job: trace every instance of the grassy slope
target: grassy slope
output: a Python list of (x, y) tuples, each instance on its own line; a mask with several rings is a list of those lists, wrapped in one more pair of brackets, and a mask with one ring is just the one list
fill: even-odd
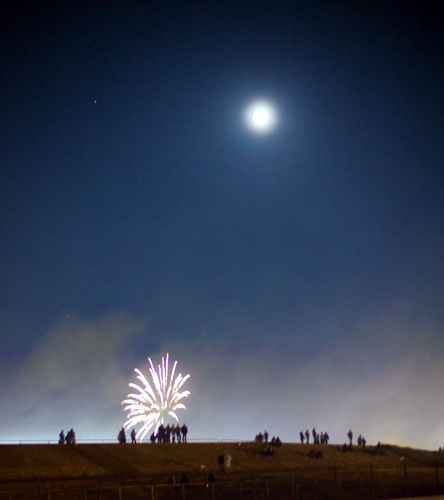
[[(170, 444), (129, 444), (123, 445), (113, 444), (99, 445), (103, 452), (113, 456), (124, 464), (129, 464), (143, 474), (169, 474), (173, 472), (188, 472), (195, 473), (212, 470), (217, 471), (219, 455), (229, 452), (232, 456), (232, 473), (242, 475), (255, 471), (262, 473), (298, 472), (303, 475), (331, 476), (334, 470), (347, 472), (360, 471), (367, 473), (372, 469), (376, 471), (391, 471), (397, 474), (403, 471), (405, 464), (410, 468), (433, 468), (436, 461), (440, 467), (444, 467), (444, 452), (440, 453), (386, 445), (386, 456), (376, 456), (358, 449), (353, 453), (343, 453), (341, 446), (306, 445), (285, 443), (279, 448), (275, 448), (275, 455), (271, 457), (264, 457), (260, 454), (262, 443), (191, 443), (186, 445)], [(66, 475), (94, 475), (106, 473), (106, 469), (99, 467), (95, 456), (88, 460), (82, 451), (86, 452), (89, 445), (78, 445), (76, 450), (55, 445), (0, 446), (0, 477), (32, 477), (37, 475), (59, 477)], [(312, 449), (322, 450), (324, 455), (323, 461), (308, 458), (308, 452)]]
[(394, 445), (386, 445), (387, 450), (402, 457), (406, 457), (404, 459), (410, 462), (432, 467), (437, 463), (439, 467), (444, 467), (444, 452), (431, 451), (411, 448), (409, 447), (402, 447)]
[[(279, 448), (275, 448), (275, 455), (271, 457), (263, 457), (260, 452), (263, 445), (259, 443), (244, 443), (240, 445), (235, 443), (200, 443), (183, 445), (171, 444), (103, 445), (107, 451), (146, 474), (184, 471), (217, 470), (218, 466), (218, 456), (229, 452), (232, 456), (232, 473), (245, 473), (253, 470), (265, 472), (282, 471), (293, 471), (297, 469), (300, 473), (331, 473), (335, 467), (339, 470), (370, 470), (370, 466), (377, 470), (404, 470), (404, 463), (411, 467), (425, 467), (434, 466), (438, 454), (419, 450), (411, 450), (411, 453), (404, 453), (404, 449), (393, 446), (387, 446), (385, 456), (376, 456), (369, 453), (364, 453), (361, 448), (356, 447), (355, 453), (343, 453), (341, 446), (331, 445), (327, 446), (319, 445), (284, 444)], [(307, 457), (308, 453), (312, 449), (322, 450), (324, 455), (323, 460), (315, 460)], [(440, 464), (444, 465), (444, 452)]]

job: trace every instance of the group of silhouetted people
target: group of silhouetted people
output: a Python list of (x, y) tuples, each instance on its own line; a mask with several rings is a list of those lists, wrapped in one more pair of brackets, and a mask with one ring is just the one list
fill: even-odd
[[(325, 444), (327, 445), (330, 438), (327, 432), (325, 432), (317, 433), (316, 429), (314, 427), (312, 430), (313, 442), (313, 444)], [(302, 432), (301, 430), (300, 435), (301, 444), (304, 444), (304, 439), (307, 445), (308, 444), (310, 443), (310, 431), (307, 429), (304, 434), (303, 430)]]
[[(128, 441), (126, 441), (126, 436), (124, 427), (122, 427), (122, 428), (119, 432), (117, 437), (120, 444), (124, 444)], [(135, 429), (132, 429), (130, 436), (131, 436), (131, 443), (134, 444), (136, 443), (136, 434)]]
[[(168, 443), (170, 442), (175, 443), (176, 441), (179, 443), (187, 443), (187, 439), (188, 429), (185, 423), (181, 427), (178, 423), (177, 426), (173, 425), (169, 425), (165, 426), (162, 423), (157, 430), (157, 435), (154, 431), (149, 439), (153, 443), (157, 442), (160, 443)], [(117, 438), (120, 444), (124, 444), (127, 442), (124, 427), (119, 431)], [(132, 444), (136, 443), (136, 434), (134, 428), (131, 432), (131, 442)]]
[(311, 449), (308, 455), (309, 458), (318, 459), (323, 459), (323, 451), (319, 450)]
[(272, 446), (268, 446), (268, 447), (264, 445), (261, 451), (261, 455), (265, 457), (272, 456), (274, 456), (274, 448), (273, 450)]
[(260, 431), (255, 437), (254, 442), (263, 442), (267, 443), (269, 435), (266, 429), (263, 434)]
[[(254, 441), (255, 442), (261, 442), (268, 443), (268, 439), (269, 435), (267, 431), (265, 430), (263, 434), (260, 432), (255, 436)], [(273, 446), (281, 446), (282, 443), (278, 435), (276, 438), (274, 435), (269, 443)]]
[(68, 445), (72, 444), (75, 445), (76, 443), (76, 437), (75, 433), (72, 428), (65, 436), (64, 430), (62, 429), (59, 435), (59, 439), (58, 443), (62, 445), (66, 443)]
[[(385, 454), (385, 450), (381, 446), (380, 441), (375, 448), (371, 448), (366, 451), (366, 444), (367, 442), (364, 436), (359, 435), (357, 441), (357, 445), (361, 447), (363, 452), (369, 451), (367, 452), (374, 454)], [(349, 440), (349, 444), (345, 443), (342, 448), (343, 452), (354, 452), (353, 443), (353, 433), (351, 429), (346, 433)]]
[(153, 443), (157, 442), (160, 443), (176, 443), (187, 443), (187, 439), (188, 429), (185, 423), (181, 427), (180, 424), (170, 426), (169, 424), (164, 427), (162, 423), (157, 430), (157, 435), (154, 431), (149, 439)]

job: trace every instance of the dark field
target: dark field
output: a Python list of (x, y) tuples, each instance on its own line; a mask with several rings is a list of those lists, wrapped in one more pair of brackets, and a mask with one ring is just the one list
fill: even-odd
[[(401, 498), (411, 496), (443, 494), (444, 453), (430, 452), (386, 445), (384, 456), (374, 455), (359, 448), (353, 453), (343, 453), (340, 446), (285, 444), (275, 450), (275, 456), (265, 457), (259, 453), (263, 445), (259, 443), (207, 443), (169, 444), (82, 444), (75, 446), (45, 445), (0, 445), (0, 500), (46, 499), (51, 500), (104, 500), (223, 499), (320, 499)], [(227, 474), (218, 471), (218, 456), (229, 452), (232, 456), (231, 472)], [(172, 472), (179, 479), (185, 472), (190, 480), (190, 484), (170, 486), (167, 479)], [(323, 459), (316, 460), (308, 457), (310, 449), (323, 450)], [(215, 485), (207, 484), (207, 473), (212, 470), (215, 474)]]

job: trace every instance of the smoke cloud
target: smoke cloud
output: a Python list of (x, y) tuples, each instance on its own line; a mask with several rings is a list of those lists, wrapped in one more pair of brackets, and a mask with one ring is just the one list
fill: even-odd
[(300, 431), (306, 428), (329, 432), (332, 442), (342, 444), (350, 427), (356, 437), (362, 433), (370, 445), (379, 441), (435, 450), (444, 444), (444, 426), (442, 416), (442, 401), (444, 373), (441, 325), (428, 319), (411, 321), (411, 308), (404, 304), (393, 304), (382, 309), (368, 321), (324, 347), (317, 345), (311, 353), (298, 349), (298, 331), (292, 344), (263, 348), (258, 344), (251, 350), (208, 335), (186, 341), (164, 342), (159, 350), (134, 354), (129, 347), (134, 339), (146, 338), (148, 343), (155, 334), (147, 326), (147, 322), (127, 314), (117, 313), (94, 320), (66, 319), (57, 323), (19, 366), (3, 367), (1, 395), (3, 402), (1, 413), (2, 426), (0, 439), (56, 440), (60, 429), (74, 428), (78, 439), (114, 439), (126, 418), (121, 402), (129, 392), (128, 382), (136, 382), (135, 366), (141, 369), (149, 379), (147, 356), (157, 365), (168, 351), (171, 364), (178, 359), (178, 373), (192, 375), (183, 388), (191, 391), (191, 396), (183, 401), (188, 409), (177, 411), (181, 422), (188, 425), (190, 439), (253, 439), (258, 432), (267, 429), (270, 435), (279, 435), (283, 441), (297, 442)]

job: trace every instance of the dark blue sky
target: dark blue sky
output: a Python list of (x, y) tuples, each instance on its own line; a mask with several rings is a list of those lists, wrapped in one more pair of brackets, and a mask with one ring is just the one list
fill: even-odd
[[(443, 391), (444, 317), (444, 166), (443, 161), (444, 65), (443, 9), (431, 2), (336, 2), (141, 2), (128, 0), (109, 2), (41, 2), (32, 6), (16, 2), (1, 14), (1, 108), (0, 235), (2, 240), (0, 305), (4, 378), (14, 368), (18, 392), (26, 385), (25, 373), (36, 381), (42, 399), (64, 409), (91, 403), (76, 376), (85, 369), (95, 378), (94, 362), (102, 367), (111, 359), (115, 369), (108, 376), (125, 382), (106, 396), (108, 427), (102, 425), (103, 437), (113, 437), (124, 417), (120, 404), (135, 365), (150, 356), (157, 364), (166, 350), (193, 376), (188, 415), (195, 436), (246, 438), (264, 428), (295, 441), (300, 429), (316, 425), (335, 430), (334, 440), (342, 442), (349, 427), (362, 424), (362, 432), (371, 437), (430, 447), (444, 440), (444, 424), (435, 397)], [(67, 353), (80, 337), (92, 356), (58, 368), (72, 384), (59, 393), (45, 392), (53, 376), (50, 360), (64, 343)], [(270, 103), (276, 112), (276, 124), (269, 134), (257, 134), (245, 124), (245, 111), (258, 98)], [(41, 437), (51, 428), (73, 426), (57, 414), (41, 417), (35, 431)], [(417, 441), (412, 428), (432, 415), (433, 440)], [(26, 424), (15, 423), (0, 439), (21, 438)], [(383, 406), (391, 412), (363, 424), (363, 416)], [(206, 427), (213, 410), (224, 422), (217, 431)], [(280, 397), (289, 401), (250, 413), (250, 409)], [(74, 423), (86, 434), (96, 432), (80, 419)], [(337, 411), (342, 422), (324, 420)], [(414, 410), (410, 420), (405, 418), (404, 406)], [(230, 388), (224, 403), (224, 376)]]

